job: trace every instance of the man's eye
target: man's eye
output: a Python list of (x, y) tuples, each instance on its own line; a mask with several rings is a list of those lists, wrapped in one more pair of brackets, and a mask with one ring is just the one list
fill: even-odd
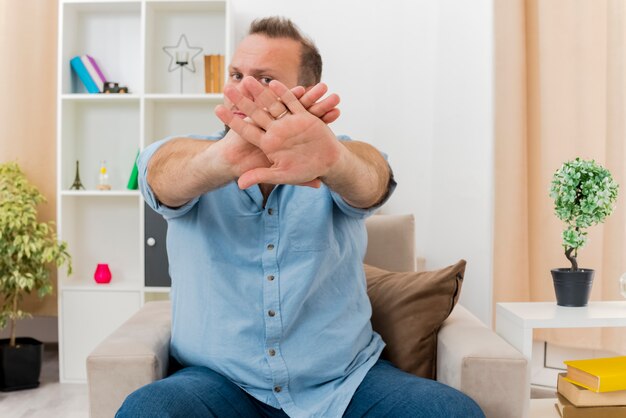
[(261, 77), (260, 80), (262, 84), (269, 85), (269, 84), (273, 79), (270, 77)]
[(232, 80), (237, 81), (241, 81), (243, 77), (242, 74), (238, 73), (231, 73), (230, 76)]

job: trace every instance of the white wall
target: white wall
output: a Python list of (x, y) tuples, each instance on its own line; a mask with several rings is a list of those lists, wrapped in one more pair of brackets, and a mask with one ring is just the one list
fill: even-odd
[(258, 17), (281, 15), (293, 19), (317, 44), (324, 60), (323, 80), (342, 97), (342, 117), (332, 125), (334, 130), (371, 143), (387, 153), (399, 184), (395, 194), (384, 209), (384, 213), (414, 213), (417, 220), (417, 250), (427, 261), (427, 268), (435, 269), (465, 258), (468, 262), (461, 302), (484, 322), (491, 324), (492, 277), (493, 123), (493, 0), (466, 1), (462, 0), (347, 1), (321, 0), (310, 2), (287, 0), (232, 0), (236, 42), (244, 36), (250, 21)]

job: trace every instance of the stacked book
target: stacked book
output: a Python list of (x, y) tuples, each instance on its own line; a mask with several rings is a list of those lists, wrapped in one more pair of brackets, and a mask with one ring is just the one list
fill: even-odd
[(205, 93), (222, 93), (225, 75), (224, 72), (224, 55), (205, 55), (204, 58), (205, 84)]
[(568, 361), (563, 362), (567, 365), (567, 373), (559, 374), (557, 386), (557, 401), (555, 405), (562, 418), (611, 418), (626, 417), (626, 356)]
[(70, 60), (71, 67), (83, 84), (89, 93), (100, 93), (104, 92), (106, 80), (102, 72), (94, 59), (88, 55), (84, 55), (80, 56), (76, 56)]

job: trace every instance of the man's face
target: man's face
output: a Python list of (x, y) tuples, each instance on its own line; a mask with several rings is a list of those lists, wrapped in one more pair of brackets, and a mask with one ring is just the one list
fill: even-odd
[[(241, 82), (244, 77), (251, 76), (255, 78), (263, 85), (268, 85), (271, 80), (278, 80), (290, 89), (298, 85), (301, 46), (299, 42), (288, 38), (269, 38), (258, 34), (254, 34), (246, 37), (238, 46), (233, 56), (232, 61), (228, 69), (230, 75), (225, 85), (230, 85), (236, 88), (245, 96), (251, 98)], [(223, 104), (229, 109), (233, 111), (235, 115), (243, 118), (247, 116), (240, 112), (226, 97)]]

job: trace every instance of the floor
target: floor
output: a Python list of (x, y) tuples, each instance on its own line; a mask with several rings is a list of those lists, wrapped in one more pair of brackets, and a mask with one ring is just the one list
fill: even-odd
[(39, 388), (10, 392), (0, 392), (0, 417), (5, 418), (88, 418), (89, 414), (87, 384), (59, 384), (58, 357), (58, 347), (54, 344), (45, 344), (44, 349), (44, 358)]
[(560, 415), (555, 407), (556, 399), (531, 399), (530, 405), (529, 418), (560, 418)]

